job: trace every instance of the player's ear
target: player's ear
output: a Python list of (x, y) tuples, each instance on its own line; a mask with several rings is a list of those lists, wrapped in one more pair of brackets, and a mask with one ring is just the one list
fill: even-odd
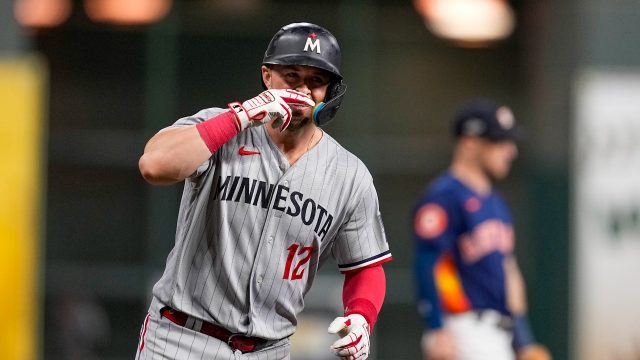
[(269, 89), (271, 88), (271, 83), (272, 75), (271, 71), (267, 66), (263, 65), (261, 67), (261, 72), (263, 84)]

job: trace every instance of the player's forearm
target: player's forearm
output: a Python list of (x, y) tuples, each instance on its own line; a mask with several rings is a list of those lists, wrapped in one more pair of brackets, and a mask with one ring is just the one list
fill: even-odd
[(507, 308), (514, 316), (523, 315), (527, 312), (526, 289), (525, 283), (514, 255), (512, 255), (505, 257), (503, 264), (505, 275), (505, 280), (507, 300)]
[(506, 280), (507, 302), (507, 309), (511, 312), (513, 321), (513, 348), (517, 351), (535, 343), (535, 339), (529, 323), (527, 315), (526, 288), (523, 277), (514, 255), (506, 256), (503, 263), (505, 271)]
[(351, 272), (345, 274), (345, 280), (343, 288), (343, 303), (345, 307), (345, 316), (356, 312), (365, 318), (372, 329), (383, 304), (386, 290), (386, 277), (381, 264), (375, 266)]
[(170, 185), (181, 181), (192, 174), (205, 161), (211, 156), (211, 153), (203, 141), (195, 126), (188, 127), (168, 129), (157, 134), (150, 139), (145, 148), (144, 153), (139, 161), (139, 168), (142, 175), (149, 183), (156, 185)]
[(436, 286), (434, 271), (435, 264), (440, 252), (421, 244), (416, 249), (414, 268), (418, 302), (418, 311), (423, 319), (424, 327), (428, 329), (440, 329), (443, 325), (441, 305)]

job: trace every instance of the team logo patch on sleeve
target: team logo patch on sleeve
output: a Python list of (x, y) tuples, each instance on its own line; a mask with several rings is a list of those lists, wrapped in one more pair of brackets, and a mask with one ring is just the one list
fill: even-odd
[(465, 210), (470, 213), (471, 213), (475, 212), (479, 210), (481, 206), (480, 200), (476, 197), (471, 197), (465, 201), (464, 206)]
[(423, 238), (432, 239), (442, 234), (445, 230), (448, 223), (448, 219), (446, 211), (439, 205), (433, 203), (429, 203), (421, 207), (417, 212), (414, 223), (414, 229), (416, 234)]

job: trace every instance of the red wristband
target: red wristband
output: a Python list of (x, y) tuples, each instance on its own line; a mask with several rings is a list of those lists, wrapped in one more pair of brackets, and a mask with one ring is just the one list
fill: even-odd
[(196, 125), (196, 127), (201, 137), (211, 153), (215, 153), (218, 149), (232, 138), (239, 133), (236, 123), (236, 117), (231, 111), (227, 111)]
[(370, 332), (372, 331), (377, 320), (378, 312), (376, 308), (371, 301), (363, 298), (359, 298), (352, 301), (348, 304), (346, 304), (345, 311), (344, 315), (347, 316), (351, 314), (359, 314), (363, 316), (369, 325)]

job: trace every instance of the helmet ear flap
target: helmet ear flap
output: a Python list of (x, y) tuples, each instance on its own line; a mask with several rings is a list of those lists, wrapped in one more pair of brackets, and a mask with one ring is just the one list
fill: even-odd
[(328, 86), (327, 93), (325, 97), (325, 102), (328, 102), (335, 98), (339, 96), (343, 96), (346, 91), (346, 87), (347, 87), (346, 83), (342, 80), (338, 80), (333, 82)]
[(327, 93), (325, 97), (325, 101), (316, 105), (313, 112), (313, 120), (316, 125), (323, 126), (330, 122), (333, 118), (341, 106), (342, 101), (347, 89), (347, 85), (343, 80), (339, 80), (330, 84), (327, 90)]

